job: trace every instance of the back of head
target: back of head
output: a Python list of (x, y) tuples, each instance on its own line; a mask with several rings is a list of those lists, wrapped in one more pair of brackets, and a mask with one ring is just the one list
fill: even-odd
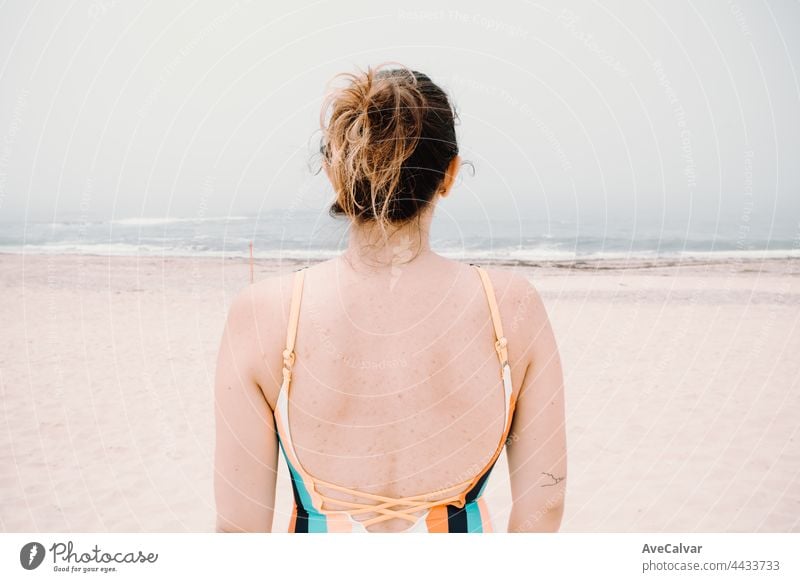
[(404, 67), (386, 68), (380, 65), (358, 74), (344, 73), (336, 76), (350, 81), (344, 86), (333, 90), (326, 98), (321, 116), (323, 162), (337, 196), (329, 211), (333, 215), (345, 215), (358, 224), (375, 223), (385, 231), (412, 221), (428, 208), (443, 180), (449, 164), (458, 154), (455, 127), (456, 114), (446, 94), (424, 74)]

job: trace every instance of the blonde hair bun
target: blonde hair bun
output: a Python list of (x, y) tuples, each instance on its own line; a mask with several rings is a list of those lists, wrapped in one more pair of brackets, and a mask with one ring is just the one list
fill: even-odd
[(322, 136), (320, 150), (336, 195), (330, 210), (331, 215), (345, 215), (357, 222), (376, 222), (383, 228), (413, 220), (427, 207), (443, 180), (445, 171), (458, 152), (455, 130), (456, 113), (444, 91), (425, 75), (401, 65), (387, 68), (390, 62), (356, 73), (337, 74), (332, 81), (344, 79), (347, 83), (330, 91), (324, 100), (320, 121)]

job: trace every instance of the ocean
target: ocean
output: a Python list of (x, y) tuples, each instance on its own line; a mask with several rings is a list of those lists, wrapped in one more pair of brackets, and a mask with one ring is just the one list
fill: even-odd
[[(753, 227), (746, 223), (716, 222), (668, 227), (662, 224), (617, 226), (601, 222), (582, 222), (516, 218), (448, 221), (437, 217), (432, 226), (431, 247), (445, 256), (461, 260), (512, 263), (614, 259), (701, 258), (800, 258), (800, 238), (793, 228)], [(273, 210), (257, 216), (193, 217), (144, 217), (94, 221), (76, 220), (0, 222), (0, 252), (110, 255), (247, 257), (252, 241), (254, 257), (266, 259), (316, 260), (334, 256), (346, 247), (348, 222), (319, 212)]]

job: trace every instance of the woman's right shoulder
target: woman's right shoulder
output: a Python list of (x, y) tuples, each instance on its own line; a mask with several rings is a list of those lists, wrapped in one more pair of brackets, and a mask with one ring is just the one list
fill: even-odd
[(297, 269), (264, 277), (238, 290), (230, 300), (228, 310), (228, 318), (230, 322), (242, 326), (252, 325), (254, 322), (268, 320), (274, 323), (278, 320), (285, 319), (288, 313), (295, 277)]

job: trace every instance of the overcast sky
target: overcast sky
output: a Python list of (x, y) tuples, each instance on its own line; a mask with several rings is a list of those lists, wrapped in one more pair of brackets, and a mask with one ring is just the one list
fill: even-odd
[(28, 2), (11, 0), (0, 7), (0, 220), (92, 220), (130, 217), (251, 215), (277, 208), (324, 209), (332, 193), (322, 174), (314, 176), (309, 164), (318, 141), (319, 110), (326, 82), (337, 73), (392, 59), (427, 73), (452, 95), (462, 122), (458, 129), (462, 156), (473, 163), (441, 210), (455, 217), (489, 216), (677, 224), (721, 220), (778, 225), (796, 233), (800, 212), (800, 3), (794, 1), (685, 2), (519, 2), (513, 3), (404, 1), (399, 3), (358, 2), (130, 2), (118, 0)]

